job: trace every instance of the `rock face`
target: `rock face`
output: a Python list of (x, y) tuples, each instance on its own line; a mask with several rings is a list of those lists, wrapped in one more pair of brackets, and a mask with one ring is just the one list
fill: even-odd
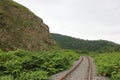
[(43, 23), (43, 20), (36, 16), (30, 11), (26, 8), (17, 3), (16, 3), (11, 0), (0, 0), (0, 49), (5, 50), (3, 51), (15, 50), (19, 48), (22, 49), (24, 49), (32, 51), (36, 51), (49, 49), (51, 47), (56, 45), (55, 41), (54, 40), (51, 35), (50, 35), (48, 26), (47, 25)]

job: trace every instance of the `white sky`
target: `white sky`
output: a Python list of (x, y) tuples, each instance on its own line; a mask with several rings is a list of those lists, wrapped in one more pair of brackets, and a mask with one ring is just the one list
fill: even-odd
[(120, 35), (119, 37), (120, 31), (120, 0), (15, 0), (28, 8), (34, 13), (38, 16), (43, 19), (45, 23), (49, 26), (50, 30), (50, 32), (54, 33), (58, 33), (75, 37), (82, 39), (87, 39), (91, 40), (102, 39), (106, 40), (113, 41), (120, 44)]

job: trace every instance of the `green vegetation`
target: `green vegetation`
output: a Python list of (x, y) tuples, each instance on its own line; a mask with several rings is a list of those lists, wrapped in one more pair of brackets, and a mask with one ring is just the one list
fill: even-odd
[(98, 74), (104, 76), (110, 77), (111, 79), (112, 80), (120, 80), (120, 51), (119, 53), (120, 49), (120, 45), (115, 43), (103, 40), (94, 41), (86, 40), (79, 39), (63, 35), (55, 34), (52, 33), (53, 37), (60, 46), (65, 49), (71, 49), (76, 51), (76, 53), (81, 53), (83, 55), (88, 55), (94, 57), (95, 62), (98, 70)]
[(96, 56), (95, 56), (94, 60), (96, 64), (98, 72), (98, 74), (100, 74), (104, 76), (107, 76), (111, 78), (111, 80), (120, 80), (120, 52), (118, 53), (108, 53), (100, 54)]
[(48, 80), (49, 76), (50, 76), (56, 73), (64, 70), (69, 68), (72, 65), (73, 61), (77, 60), (79, 57), (79, 55), (74, 52), (70, 50), (59, 50), (49, 51), (35, 52), (35, 53), (22, 50), (18, 50), (14, 51), (4, 52), (0, 50), (0, 80)]
[(117, 44), (109, 41), (101, 40), (97, 40), (99, 41), (93, 40), (94, 41), (80, 39), (67, 36), (63, 35), (57, 34), (52, 33), (52, 35), (55, 40), (60, 46), (61, 47), (65, 49), (68, 49), (77, 50), (77, 52), (82, 52), (80, 53), (87, 52), (85, 53), (92, 52), (97, 52), (101, 53), (106, 52), (115, 52), (120, 51), (120, 45)]
[[(101, 53), (106, 52), (116, 52), (120, 51), (120, 45), (119, 45), (115, 43), (103, 40), (96, 41), (92, 41), (75, 38), (63, 35), (56, 34), (52, 34), (53, 36), (53, 38), (52, 38), (49, 32), (48, 26), (43, 23), (42, 19), (39, 18), (26, 8), (17, 3), (16, 3), (12, 0), (0, 0), (0, 80), (48, 80), (49, 76), (53, 75), (54, 74), (67, 69), (71, 66), (73, 62), (79, 58), (79, 54), (75, 54), (78, 53), (83, 53), (88, 56), (89, 52), (97, 52)], [(119, 80), (120, 78), (120, 53), (108, 53), (104, 54), (94, 54), (95, 61), (98, 69), (98, 74), (100, 74), (104, 76), (107, 76), (111, 78), (111, 80)], [(17, 48), (36, 51), (41, 50), (41, 52), (31, 52), (23, 50), (17, 50)], [(55, 39), (58, 44), (59, 45), (64, 49), (73, 49), (71, 50), (61, 50), (57, 45), (53, 39)], [(42, 51), (45, 50), (49, 50), (54, 47), (54, 49), (58, 49), (59, 48), (60, 50)], [(76, 50), (76, 53), (73, 51), (72, 50)], [(10, 50), (16, 50), (16, 51), (10, 51)], [(3, 52), (5, 51), (9, 51), (10, 52)]]

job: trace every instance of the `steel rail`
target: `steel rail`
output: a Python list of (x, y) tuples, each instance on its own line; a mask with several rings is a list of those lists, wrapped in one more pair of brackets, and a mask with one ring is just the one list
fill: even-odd
[(83, 57), (81, 57), (81, 59), (79, 63), (66, 74), (59, 80), (65, 80), (69, 74), (70, 75), (82, 62), (83, 61)]
[[(88, 73), (87, 75), (86, 73), (87, 77), (86, 79), (88, 80), (92, 80), (92, 63), (89, 57), (86, 57), (88, 60)], [(83, 57), (82, 55), (80, 62), (73, 68), (59, 80), (66, 80), (67, 77), (76, 69), (77, 69), (82, 62), (85, 57)]]
[(89, 57), (87, 57), (89, 66), (88, 67), (88, 79), (86, 80), (92, 80), (92, 63)]

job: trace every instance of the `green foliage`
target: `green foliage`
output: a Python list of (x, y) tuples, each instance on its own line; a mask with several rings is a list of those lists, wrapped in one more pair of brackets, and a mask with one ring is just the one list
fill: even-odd
[(90, 53), (86, 50), (76, 50), (75, 49), (76, 53), (82, 54), (86, 54)]
[(120, 80), (120, 69), (119, 72), (115, 74), (112, 75), (111, 80)]
[(98, 74), (102, 74), (100, 75), (111, 77), (111, 80), (119, 80), (120, 78), (120, 53), (106, 53), (104, 54), (100, 54), (96, 56), (95, 57), (95, 61), (97, 66), (98, 72)]
[(14, 80), (13, 76), (9, 75), (5, 76), (0, 76), (0, 80)]
[(33, 72), (25, 73), (25, 72), (20, 74), (20, 77), (17, 78), (17, 80), (48, 80), (48, 76), (47, 72), (43, 71), (35, 71)]
[(120, 45), (119, 45), (115, 43), (103, 40), (97, 40), (99, 41), (92, 40), (94, 41), (80, 39), (67, 36), (63, 35), (57, 34), (52, 33), (52, 35), (53, 37), (60, 46), (61, 47), (64, 49), (80, 50), (81, 50), (81, 53), (85, 51), (88, 52), (97, 52), (101, 53), (106, 52), (115, 52), (120, 51)]
[(61, 71), (62, 71), (69, 68), (72, 65), (73, 61), (74, 61), (79, 58), (79, 55), (74, 52), (75, 51), (67, 50), (60, 50), (49, 51), (37, 52), (35, 53), (22, 50), (18, 50), (14, 51), (4, 52), (2, 50), (0, 53), (0, 79), (5, 80), (48, 80), (49, 76)]
[(43, 70), (46, 70), (50, 72), (49, 74), (53, 74), (66, 69), (70, 67), (71, 63), (75, 60), (78, 59), (78, 56), (73, 53), (75, 52), (71, 51), (65, 50), (67, 51), (59, 51), (59, 54), (58, 51), (51, 52), (45, 55), (44, 56), (45, 60), (46, 58), (46, 62), (41, 66)]

